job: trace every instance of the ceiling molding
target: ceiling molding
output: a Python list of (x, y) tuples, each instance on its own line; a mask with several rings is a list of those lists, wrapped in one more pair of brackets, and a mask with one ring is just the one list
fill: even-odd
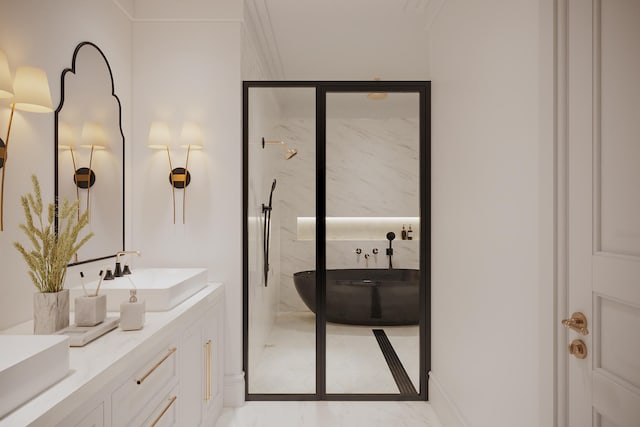
[(251, 38), (258, 54), (262, 60), (269, 75), (272, 80), (284, 80), (284, 70), (280, 53), (273, 28), (267, 4), (267, 0), (246, 0), (245, 4), (247, 33)]
[(405, 14), (419, 15), (424, 21), (424, 29), (428, 31), (431, 27), (446, 0), (405, 0), (404, 9)]
[(433, 23), (441, 11), (446, 0), (429, 0), (427, 5), (425, 9), (425, 28), (428, 32), (430, 30)]
[[(112, 0), (112, 1), (123, 13), (130, 21), (134, 21), (135, 19), (130, 10), (126, 8), (124, 2), (121, 0)], [(133, 8), (131, 1), (129, 4), (130, 8)]]

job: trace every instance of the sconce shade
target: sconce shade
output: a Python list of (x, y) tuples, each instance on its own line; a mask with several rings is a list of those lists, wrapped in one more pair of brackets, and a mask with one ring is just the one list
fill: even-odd
[(156, 121), (152, 123), (149, 131), (148, 146), (149, 148), (158, 149), (166, 149), (171, 141), (171, 137), (168, 125), (164, 122)]
[(8, 98), (12, 98), (14, 94), (13, 87), (8, 61), (7, 57), (4, 51), (0, 50), (0, 98), (6, 99)]
[(180, 139), (182, 143), (181, 147), (189, 147), (192, 149), (201, 149), (203, 146), (203, 140), (202, 133), (200, 127), (196, 123), (190, 122), (186, 122), (183, 126)]
[(16, 71), (14, 83), (14, 103), (16, 109), (29, 112), (44, 113), (53, 111), (52, 103), (47, 76), (43, 69), (32, 67), (19, 67)]
[(108, 139), (105, 131), (103, 126), (99, 123), (95, 122), (84, 122), (81, 134), (81, 139), (82, 143), (81, 147), (99, 149), (105, 149), (108, 144)]
[(59, 122), (58, 129), (58, 149), (69, 149), (75, 146), (77, 142), (75, 132), (72, 126), (65, 122)]

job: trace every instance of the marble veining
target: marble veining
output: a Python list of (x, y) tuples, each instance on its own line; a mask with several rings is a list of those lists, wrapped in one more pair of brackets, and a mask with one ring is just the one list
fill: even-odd
[[(419, 216), (419, 162), (418, 158), (419, 124), (418, 119), (327, 119), (327, 216)], [(289, 162), (275, 158), (278, 186), (274, 195), (277, 201), (274, 217), (280, 216), (280, 296), (279, 311), (307, 311), (296, 291), (293, 282), (293, 273), (300, 271), (315, 269), (315, 242), (297, 240), (297, 216), (315, 216), (315, 183), (315, 120), (289, 118), (274, 127), (273, 136), (288, 142), (299, 150), (299, 154)], [(354, 256), (353, 251), (357, 246), (370, 251), (376, 246), (381, 253), (369, 260), (369, 267), (383, 267), (389, 265), (383, 251), (387, 243), (384, 233), (379, 242), (327, 241), (327, 268), (363, 268), (366, 264), (364, 258)], [(394, 266), (401, 268), (419, 268), (419, 249), (416, 242), (400, 242), (399, 230), (394, 230), (398, 236), (395, 246)]]

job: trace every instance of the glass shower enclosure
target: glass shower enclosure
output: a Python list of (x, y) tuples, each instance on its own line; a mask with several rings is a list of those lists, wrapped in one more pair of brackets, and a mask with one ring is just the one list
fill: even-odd
[(244, 362), (247, 400), (427, 400), (426, 378), (429, 367), (430, 269), (429, 82), (244, 82)]

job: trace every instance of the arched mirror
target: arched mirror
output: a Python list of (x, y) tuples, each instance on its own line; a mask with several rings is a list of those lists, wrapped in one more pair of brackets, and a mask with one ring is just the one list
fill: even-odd
[(61, 73), (61, 101), (55, 112), (55, 200), (79, 200), (80, 213), (89, 210), (89, 230), (95, 234), (80, 250), (72, 264), (80, 264), (110, 257), (124, 248), (124, 137), (121, 124), (121, 103), (115, 92), (114, 82), (110, 64), (101, 49), (91, 42), (82, 42), (74, 50), (71, 67)]

